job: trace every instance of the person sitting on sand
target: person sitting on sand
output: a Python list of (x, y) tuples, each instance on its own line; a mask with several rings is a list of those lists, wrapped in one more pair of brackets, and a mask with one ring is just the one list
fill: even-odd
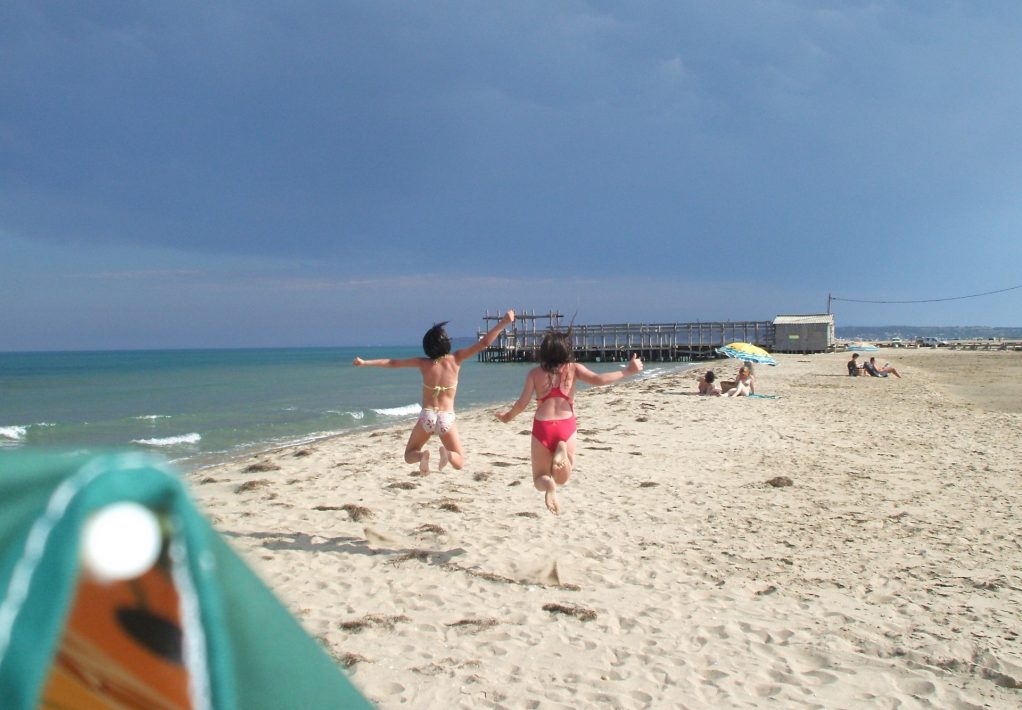
[(747, 369), (749, 377), (749, 384), (750, 390), (749, 394), (755, 394), (756, 377), (755, 376), (754, 363), (751, 361), (743, 361), (743, 366)]
[(890, 363), (885, 363), (883, 367), (876, 366), (875, 357), (871, 357), (866, 365), (869, 366), (871, 375), (876, 372), (878, 376), (886, 377), (889, 374), (893, 374), (900, 379), (901, 377), (900, 373), (893, 367), (888, 364)]
[(716, 382), (716, 377), (714, 371), (710, 370), (698, 381), (698, 391), (700, 395), (710, 395), (719, 396), (723, 393), (720, 384)]
[(520, 397), (508, 411), (495, 414), (501, 422), (507, 423), (525, 410), (535, 393), (537, 404), (531, 436), (531, 457), (534, 485), (537, 490), (544, 492), (546, 507), (557, 516), (561, 513), (556, 494), (557, 485), (566, 485), (571, 475), (576, 447), (576, 418), (573, 404), (577, 380), (596, 386), (608, 385), (643, 370), (643, 361), (636, 355), (632, 356), (625, 369), (601, 374), (596, 374), (581, 364), (574, 362), (570, 332), (549, 331), (543, 337), (539, 351), (540, 365), (529, 371)]
[(746, 396), (754, 394), (754, 379), (748, 366), (743, 365), (738, 374), (736, 379), (734, 388), (730, 389), (724, 396), (728, 397)]
[(847, 363), (848, 375), (851, 376), (858, 376), (862, 374), (860, 370), (860, 366), (858, 362), (859, 353), (852, 353), (851, 360)]
[(874, 361), (872, 357), (869, 361), (863, 363), (862, 369), (863, 373), (872, 377), (887, 377), (887, 374), (881, 374), (877, 369)]
[(435, 432), (441, 441), (438, 469), (442, 470), (448, 462), (458, 471), (464, 466), (464, 452), (458, 434), (454, 409), (455, 394), (461, 364), (493, 343), (499, 333), (516, 319), (514, 311), (509, 309), (503, 318), (476, 343), (451, 353), (451, 341), (444, 329), (445, 321), (430, 328), (423, 337), (423, 347), (426, 357), (399, 359), (382, 359), (364, 360), (358, 356), (354, 358), (353, 365), (391, 368), (418, 367), (423, 380), (420, 415), (409, 436), (404, 456), (406, 463), (418, 463), (420, 472), (428, 473), (430, 452), (423, 449)]

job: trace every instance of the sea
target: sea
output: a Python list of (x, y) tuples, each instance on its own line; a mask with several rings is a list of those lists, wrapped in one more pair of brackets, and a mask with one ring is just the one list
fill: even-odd
[[(185, 472), (242, 456), (358, 431), (414, 421), (420, 409), (421, 379), (417, 368), (355, 368), (351, 363), (356, 355), (366, 359), (421, 357), (419, 346), (311, 347), (307, 348), (57, 352), (0, 352), (0, 451), (26, 449), (94, 450), (125, 449), (157, 452)], [(517, 399), (530, 364), (484, 363), (471, 359), (462, 364), (457, 393), (457, 410), (512, 404)], [(649, 378), (692, 366), (685, 363), (648, 363), (642, 376)], [(586, 363), (599, 373), (620, 367), (619, 363)]]

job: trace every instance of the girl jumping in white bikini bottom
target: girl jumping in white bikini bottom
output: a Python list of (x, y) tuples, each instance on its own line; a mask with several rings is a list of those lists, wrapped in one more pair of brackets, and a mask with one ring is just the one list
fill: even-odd
[(407, 442), (404, 458), (407, 463), (418, 463), (420, 472), (425, 473), (429, 471), (430, 452), (424, 448), (435, 433), (442, 443), (439, 449), (439, 469), (443, 469), (448, 462), (458, 471), (464, 466), (464, 455), (457, 429), (454, 402), (461, 363), (491, 345), (499, 333), (514, 320), (514, 312), (509, 310), (501, 321), (488, 331), (486, 335), (474, 344), (451, 353), (451, 343), (442, 323), (433, 326), (423, 337), (423, 347), (426, 357), (399, 359), (383, 359), (367, 360), (357, 357), (352, 361), (355, 366), (396, 367), (419, 367), (423, 382), (422, 408)]

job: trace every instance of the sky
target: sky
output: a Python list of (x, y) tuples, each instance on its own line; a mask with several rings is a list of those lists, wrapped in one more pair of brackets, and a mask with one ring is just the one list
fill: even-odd
[[(414, 344), (432, 323), (447, 320), (452, 335), (473, 335), (487, 313), (559, 311), (581, 323), (771, 320), (775, 315), (825, 313), (829, 300), (930, 301), (1022, 286), (1022, 41), (1022, 2), (1006, 1), (666, 0), (662, 2), (390, 2), (378, 0), (63, 3), (7, 0), (0, 13), (0, 350), (34, 350)], [(838, 325), (1022, 325), (1021, 289), (981, 297), (923, 303), (830, 302)]]

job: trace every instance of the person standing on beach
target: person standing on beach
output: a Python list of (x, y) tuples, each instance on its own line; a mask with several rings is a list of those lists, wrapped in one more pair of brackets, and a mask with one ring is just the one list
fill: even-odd
[(442, 443), (439, 449), (439, 471), (449, 462), (455, 470), (463, 469), (464, 453), (457, 429), (454, 402), (461, 364), (492, 344), (500, 332), (515, 320), (514, 310), (508, 310), (503, 318), (478, 341), (470, 346), (451, 353), (451, 341), (444, 328), (447, 322), (436, 324), (427, 331), (423, 338), (423, 347), (426, 357), (399, 359), (381, 359), (365, 360), (359, 357), (354, 358), (352, 365), (391, 368), (419, 367), (423, 382), (420, 415), (409, 436), (404, 455), (406, 463), (418, 463), (420, 472), (429, 472), (430, 451), (423, 449), (435, 432)]
[(557, 516), (561, 513), (556, 494), (557, 485), (566, 485), (571, 475), (576, 447), (576, 418), (573, 404), (577, 379), (594, 386), (608, 385), (643, 370), (643, 361), (634, 354), (625, 369), (598, 375), (574, 360), (570, 333), (549, 331), (544, 336), (539, 349), (540, 365), (527, 373), (521, 396), (508, 411), (495, 414), (501, 422), (508, 423), (526, 409), (534, 394), (537, 402), (531, 437), (531, 460), (535, 488), (544, 493), (546, 507)]

